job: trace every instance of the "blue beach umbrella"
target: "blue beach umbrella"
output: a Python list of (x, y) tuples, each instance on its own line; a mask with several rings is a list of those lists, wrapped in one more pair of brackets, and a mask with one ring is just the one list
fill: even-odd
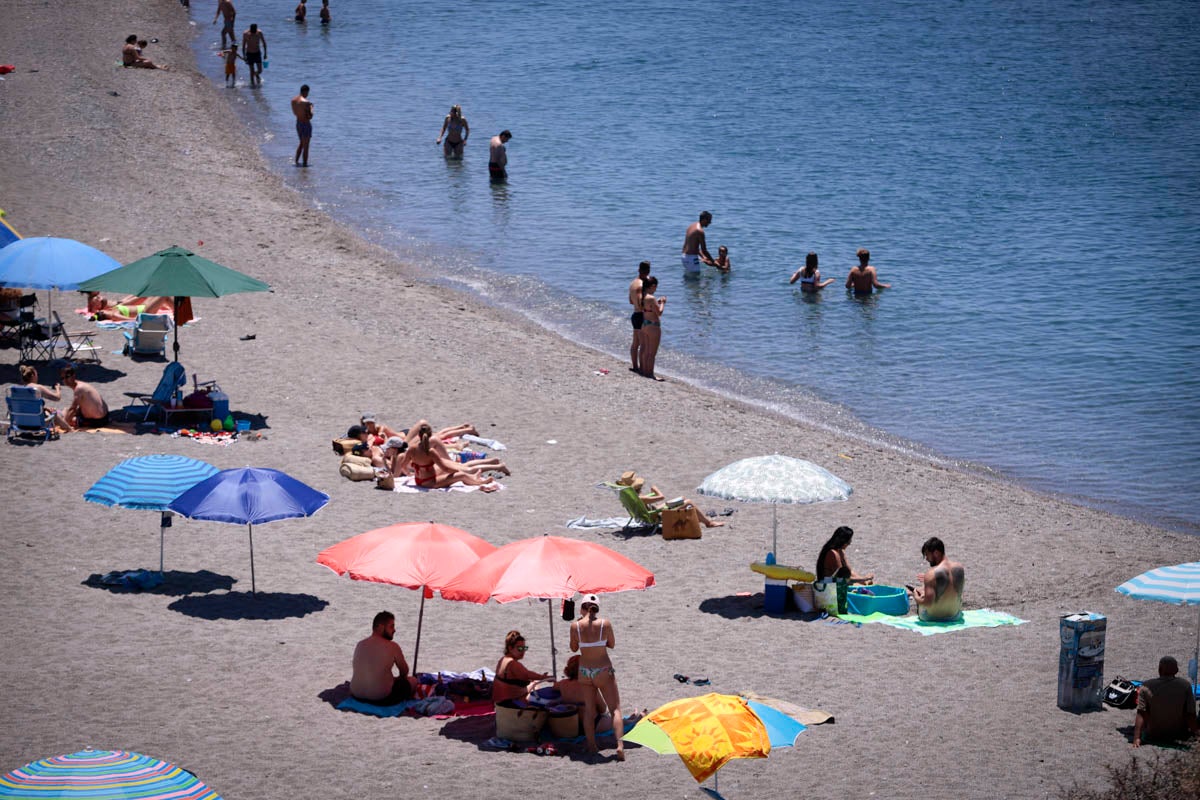
[(16, 288), (55, 290), (75, 290), (84, 281), (119, 267), (119, 262), (101, 251), (75, 240), (52, 237), (34, 237), (19, 240), (0, 248), (0, 285)]
[(220, 795), (188, 771), (170, 763), (134, 752), (86, 749), (75, 753), (38, 760), (0, 776), (0, 798), (90, 798), (94, 800), (221, 800)]
[[(1200, 562), (1191, 562), (1172, 566), (1167, 566), (1154, 569), (1133, 578), (1117, 587), (1115, 591), (1135, 598), (1183, 606), (1190, 605), (1200, 606)], [(1198, 614), (1197, 636), (1194, 663), (1200, 664), (1200, 614)]]
[(163, 573), (163, 555), (165, 530), (171, 523), (168, 505), (182, 493), (204, 479), (216, 473), (217, 469), (206, 462), (177, 455), (151, 455), (126, 459), (101, 477), (83, 496), (85, 500), (107, 506), (143, 510), (162, 511), (160, 530), (160, 573)]
[(252, 529), (254, 525), (290, 518), (309, 517), (329, 502), (329, 496), (280, 471), (272, 469), (246, 467), (221, 471), (190, 488), (169, 504), (169, 510), (189, 518), (236, 524), (246, 524), (248, 529), (252, 578), (252, 595), (256, 590), (255, 583)]

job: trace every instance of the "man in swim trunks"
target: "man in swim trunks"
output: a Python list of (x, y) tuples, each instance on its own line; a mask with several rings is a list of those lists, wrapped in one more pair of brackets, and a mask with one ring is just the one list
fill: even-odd
[(488, 166), (490, 180), (497, 183), (505, 181), (507, 176), (506, 169), (507, 161), (506, 144), (512, 137), (511, 132), (507, 129), (490, 139), (489, 162)]
[(845, 286), (853, 290), (855, 295), (870, 295), (874, 289), (891, 288), (890, 284), (879, 283), (876, 270), (870, 263), (870, 250), (861, 247), (856, 254), (859, 259), (860, 263), (850, 271)]
[(226, 35), (231, 44), (237, 41), (234, 25), (236, 16), (236, 10), (231, 0), (218, 0), (216, 12), (214, 15), (213, 24), (216, 24), (217, 19), (222, 15), (224, 16), (224, 22), (221, 32), (221, 49), (226, 50)]
[(306, 6), (306, 0), (301, 0), (295, 10), (295, 14), (294, 18), (296, 22), (304, 23), (306, 20), (307, 7)]
[(296, 128), (299, 140), (294, 159), (294, 163), (299, 166), (308, 167), (308, 161), (309, 145), (312, 133), (313, 104), (308, 98), (310, 87), (306, 84), (301, 86), (299, 94), (291, 99), (291, 107), (296, 119)]
[(917, 605), (920, 619), (926, 621), (947, 621), (957, 619), (962, 612), (962, 595), (965, 582), (965, 571), (962, 565), (946, 558), (942, 541), (936, 537), (931, 537), (922, 546), (921, 553), (932, 568), (916, 577), (923, 585), (918, 588), (906, 587)]
[(91, 385), (77, 379), (74, 367), (66, 366), (60, 370), (60, 381), (74, 392), (73, 402), (63, 415), (71, 427), (98, 428), (105, 427), (109, 421), (109, 409), (97, 389)]
[(242, 42), (242, 53), (250, 74), (250, 83), (252, 87), (257, 82), (261, 86), (262, 63), (267, 57), (267, 45), (264, 34), (259, 30), (257, 24), (255, 23), (250, 25), (249, 29), (243, 33)]
[(629, 284), (628, 299), (634, 310), (631, 315), (631, 322), (633, 329), (633, 336), (630, 353), (632, 362), (631, 371), (640, 373), (640, 351), (642, 343), (641, 330), (643, 325), (644, 317), (641, 307), (643, 281), (650, 275), (651, 265), (649, 261), (644, 261), (639, 264), (638, 276)]
[[(374, 617), (371, 635), (357, 643), (353, 656), (350, 689), (351, 695), (358, 700), (381, 706), (395, 705), (412, 698), (417, 681), (409, 675), (409, 667), (400, 646), (393, 641), (395, 633), (394, 615), (387, 611), (381, 611)], [(400, 674), (395, 675), (392, 670), (394, 665)]]
[(699, 275), (701, 262), (715, 266), (715, 262), (707, 250), (704, 229), (712, 222), (712, 214), (708, 211), (701, 211), (698, 222), (693, 223), (687, 228), (682, 249), (682, 265), (686, 276)]

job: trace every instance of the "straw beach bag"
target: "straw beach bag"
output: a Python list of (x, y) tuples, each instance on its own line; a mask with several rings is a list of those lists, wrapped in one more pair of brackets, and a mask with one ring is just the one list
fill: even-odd
[(536, 741), (549, 716), (549, 712), (543, 708), (524, 705), (520, 706), (513, 700), (505, 700), (495, 704), (496, 732), (497, 737), (514, 741)]

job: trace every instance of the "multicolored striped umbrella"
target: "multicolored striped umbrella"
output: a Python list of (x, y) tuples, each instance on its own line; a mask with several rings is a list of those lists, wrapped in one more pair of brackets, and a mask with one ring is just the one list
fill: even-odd
[[(1177, 605), (1200, 605), (1200, 561), (1153, 569), (1133, 578), (1117, 587), (1115, 591), (1135, 598)], [(1200, 614), (1198, 614), (1197, 636), (1194, 663), (1200, 663)], [(1193, 681), (1196, 676), (1191, 674)]]
[(214, 466), (196, 459), (174, 455), (149, 455), (125, 460), (105, 474), (83, 495), (85, 500), (107, 506), (163, 512), (160, 527), (160, 573), (163, 572), (163, 557), (165, 528), (170, 526), (169, 504), (185, 491), (218, 471)]
[(190, 772), (164, 761), (133, 752), (96, 750), (89, 749), (67, 755), (57, 756), (33, 762), (0, 777), (0, 798), (86, 798), (94, 800), (221, 800), (219, 795)]

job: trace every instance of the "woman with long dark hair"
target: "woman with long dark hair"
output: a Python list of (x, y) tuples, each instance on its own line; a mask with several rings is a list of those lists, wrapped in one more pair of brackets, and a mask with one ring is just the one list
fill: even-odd
[(851, 542), (854, 532), (849, 526), (839, 526), (821, 549), (817, 562), (816, 570), (817, 580), (822, 581), (832, 578), (837, 579), (844, 579), (851, 583), (866, 584), (873, 584), (874, 574), (860, 575), (854, 572), (846, 560), (845, 550)]

